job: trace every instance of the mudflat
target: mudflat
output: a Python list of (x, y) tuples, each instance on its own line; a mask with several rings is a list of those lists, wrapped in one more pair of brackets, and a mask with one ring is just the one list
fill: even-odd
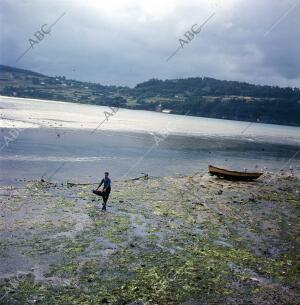
[(300, 298), (299, 283), (300, 180), (298, 175), (266, 174), (256, 182), (232, 182), (212, 177), (203, 171), (192, 176), (179, 176), (121, 181), (114, 181), (106, 212), (101, 211), (101, 198), (91, 192), (98, 184), (52, 183), (45, 181), (24, 181), (17, 186), (1, 186), (0, 253), (0, 304), (199, 304), (297, 304)]

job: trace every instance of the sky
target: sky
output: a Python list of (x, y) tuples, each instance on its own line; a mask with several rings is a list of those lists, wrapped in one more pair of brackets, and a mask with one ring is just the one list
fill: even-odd
[(52, 76), (58, 75), (73, 79), (111, 85), (133, 86), (150, 78), (171, 79), (206, 76), (226, 80), (242, 81), (259, 84), (300, 87), (300, 0), (104, 0), (0, 0), (0, 64), (31, 70)]

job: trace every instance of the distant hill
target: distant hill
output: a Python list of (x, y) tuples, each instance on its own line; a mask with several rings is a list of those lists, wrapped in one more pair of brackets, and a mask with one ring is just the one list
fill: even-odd
[(157, 111), (168, 110), (166, 112), (216, 118), (300, 126), (300, 88), (282, 88), (275, 86), (267, 86), (255, 85), (243, 82), (218, 80), (206, 77), (166, 80), (152, 79), (139, 84), (135, 88), (112, 86), (104, 86), (99, 84), (68, 79), (62, 76), (51, 77), (31, 71), (0, 65), (0, 95), (34, 98), (113, 106), (134, 109), (140, 109)]

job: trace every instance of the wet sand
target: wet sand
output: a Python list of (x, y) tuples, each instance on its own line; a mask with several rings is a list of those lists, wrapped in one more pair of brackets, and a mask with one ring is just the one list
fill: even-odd
[(232, 182), (215, 178), (203, 172), (190, 176), (179, 176), (120, 181), (114, 181), (107, 212), (101, 212), (101, 199), (91, 192), (96, 185), (80, 185), (65, 182), (61, 184), (37, 181), (24, 181), (16, 186), (1, 186), (0, 253), (0, 304), (195, 304), (297, 304), (299, 297), (299, 231), (300, 181), (299, 176), (267, 174), (255, 182)]

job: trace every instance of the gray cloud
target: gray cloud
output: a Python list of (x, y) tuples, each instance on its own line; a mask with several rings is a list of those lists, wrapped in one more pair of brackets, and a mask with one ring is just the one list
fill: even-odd
[[(133, 86), (137, 83), (153, 77), (162, 78), (181, 78), (195, 76), (208, 76), (223, 79), (245, 81), (262, 84), (271, 84), (285, 86), (300, 86), (300, 62), (299, 58), (300, 44), (299, 36), (300, 32), (300, 7), (294, 0), (179, 0), (175, 1), (167, 0), (129, 0), (125, 1), (113, 0), (70, 1), (48, 0), (2, 0), (0, 4), (1, 8), (1, 38), (0, 61), (4, 64), (37, 71), (49, 75), (64, 75), (69, 78), (98, 82), (106, 84), (128, 85)], [(179, 45), (179, 40), (192, 25), (203, 23), (213, 12), (217, 13), (205, 26), (200, 33), (168, 62), (166, 60)], [(63, 12), (67, 13), (53, 28), (50, 35), (46, 36), (18, 62), (15, 61), (29, 46), (29, 39), (44, 24), (52, 24)]]

